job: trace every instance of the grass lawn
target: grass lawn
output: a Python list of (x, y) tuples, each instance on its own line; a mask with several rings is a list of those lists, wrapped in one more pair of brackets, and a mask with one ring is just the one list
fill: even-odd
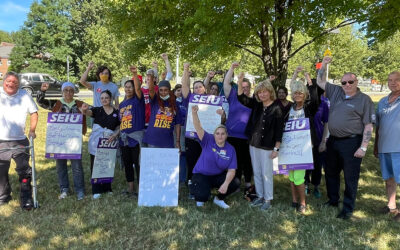
[[(272, 248), (287, 249), (400, 249), (400, 224), (391, 221), (391, 216), (378, 214), (377, 210), (386, 204), (384, 183), (381, 177), (378, 162), (372, 155), (372, 142), (363, 161), (355, 214), (359, 218), (351, 222), (335, 218), (338, 212), (336, 208), (323, 208), (319, 205), (327, 200), (324, 179), (321, 184), (323, 196), (320, 200), (311, 195), (307, 197), (308, 209), (306, 215), (299, 215), (290, 207), (291, 201), (289, 182), (286, 176), (275, 176), (274, 185), (274, 197), (272, 208), (265, 212), (249, 207), (249, 203), (242, 198), (242, 193), (236, 193), (227, 199), (227, 203), (231, 205), (231, 209), (225, 211), (208, 202), (203, 208), (197, 208), (194, 201), (187, 200), (187, 187), (180, 188), (179, 207), (173, 208), (150, 207), (137, 207), (137, 200), (127, 198), (119, 193), (126, 188), (124, 172), (117, 168), (112, 195), (103, 195), (99, 200), (92, 200), (91, 195), (89, 157), (87, 150), (88, 133), (85, 139), (83, 156), (87, 195), (83, 201), (76, 201), (76, 195), (72, 194), (63, 200), (58, 200), (59, 190), (55, 166), (55, 162), (44, 158), (45, 135), (47, 111), (40, 109), (39, 115), (40, 119), (35, 142), (37, 175), (38, 179), (38, 197), (41, 208), (28, 212), (22, 211), (19, 206), (19, 188), (13, 162), (10, 174), (10, 180), (13, 187), (13, 200), (7, 205), (0, 207), (0, 249), (52, 249), (56, 248), (89, 249), (256, 249), (268, 249)], [(70, 182), (72, 187), (72, 177), (70, 171)]]

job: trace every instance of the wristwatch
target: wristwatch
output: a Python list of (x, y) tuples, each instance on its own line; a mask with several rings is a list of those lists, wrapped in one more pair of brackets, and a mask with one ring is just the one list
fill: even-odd
[(274, 147), (273, 151), (275, 152), (279, 152), (279, 148), (275, 147)]
[(365, 152), (367, 151), (367, 147), (362, 147), (361, 145), (360, 149)]

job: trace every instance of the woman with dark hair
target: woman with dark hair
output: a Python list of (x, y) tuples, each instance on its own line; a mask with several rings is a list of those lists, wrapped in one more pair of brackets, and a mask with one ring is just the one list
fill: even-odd
[[(117, 85), (112, 82), (112, 74), (109, 68), (105, 66), (99, 66), (96, 72), (97, 82), (87, 82), (87, 78), (89, 73), (94, 67), (94, 62), (90, 61), (86, 70), (81, 77), (80, 83), (89, 89), (93, 91), (94, 95), (93, 100), (93, 107), (100, 107), (102, 106), (100, 98), (100, 94), (105, 90), (109, 90), (112, 95), (112, 101), (114, 100), (114, 105), (117, 109), (119, 105), (119, 99), (120, 94)], [(111, 101), (111, 106), (113, 104)]]
[(137, 73), (137, 68), (133, 66), (131, 70), (133, 74), (134, 81), (130, 80), (126, 81), (124, 85), (125, 93), (125, 99), (121, 102), (119, 111), (120, 125), (120, 144), (123, 162), (125, 169), (125, 174), (128, 185), (128, 189), (125, 193), (131, 196), (136, 196), (134, 181), (135, 173), (137, 179), (137, 183), (139, 183), (140, 169), (139, 161), (140, 147), (143, 137), (145, 125), (145, 105), (143, 95), (140, 86), (140, 82)]
[(218, 96), (220, 92), (219, 87), (217, 82), (210, 82), (209, 84), (209, 88), (207, 92), (208, 95), (213, 95)]
[(278, 104), (282, 111), (284, 117), (288, 113), (290, 109), (293, 104), (294, 103), (288, 100), (287, 99), (288, 93), (288, 89), (284, 86), (279, 86), (277, 89), (277, 99), (275, 102)]
[[(91, 163), (91, 174), (93, 171), (93, 166), (98, 144), (99, 138), (109, 138), (110, 143), (116, 139), (119, 133), (119, 128), (120, 122), (118, 116), (118, 110), (111, 106), (111, 101), (112, 95), (109, 90), (101, 91), (100, 100), (101, 98), (102, 107), (92, 107), (90, 110), (87, 104), (82, 105), (82, 113), (86, 115), (94, 118), (92, 132), (90, 136), (88, 146), (90, 155)], [(101, 193), (112, 192), (111, 182), (103, 183), (92, 183), (92, 187), (93, 199), (97, 199), (100, 198)]]
[[(174, 95), (171, 89), (169, 81), (163, 80), (158, 83), (158, 89), (157, 94), (154, 88), (154, 83), (149, 82), (149, 90), (151, 109), (151, 113), (148, 127), (143, 138), (143, 142), (148, 144), (149, 147), (168, 148), (174, 148), (175, 146), (180, 149), (181, 114)], [(173, 132), (176, 128), (176, 143), (175, 145)]]

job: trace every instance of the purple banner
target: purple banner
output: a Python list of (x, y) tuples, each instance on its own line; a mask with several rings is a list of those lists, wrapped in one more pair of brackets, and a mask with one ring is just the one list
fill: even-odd
[(78, 113), (48, 113), (48, 118), (47, 123), (59, 123), (78, 124), (82, 124), (83, 120), (83, 115)]
[(303, 130), (307, 130), (310, 129), (309, 119), (307, 118), (302, 118), (300, 119), (292, 120), (285, 123), (284, 130), (284, 132), (299, 131)]
[(275, 175), (281, 175), (279, 174), (285, 175), (289, 175), (289, 170), (274, 170), (273, 173)]
[(108, 183), (112, 183), (113, 179), (112, 177), (108, 178), (97, 178), (91, 179), (91, 184), (99, 184)]
[(313, 163), (302, 163), (298, 164), (295, 164), (279, 165), (279, 170), (307, 170), (314, 169), (314, 167)]
[(223, 102), (224, 98), (221, 96), (207, 95), (203, 95), (191, 94), (189, 99), (189, 103), (202, 104), (212, 105), (217, 106), (221, 106)]
[(81, 159), (81, 154), (70, 154), (54, 153), (46, 153), (45, 156), (45, 158), (54, 159)]

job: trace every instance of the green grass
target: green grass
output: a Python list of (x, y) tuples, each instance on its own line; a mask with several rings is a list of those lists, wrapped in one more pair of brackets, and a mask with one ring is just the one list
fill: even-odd
[[(59, 249), (63, 248), (82, 249), (261, 249), (279, 248), (284, 249), (394, 249), (400, 246), (400, 224), (391, 221), (391, 216), (378, 214), (376, 210), (386, 204), (384, 183), (381, 177), (378, 162), (373, 156), (371, 144), (366, 157), (363, 162), (355, 214), (359, 219), (355, 221), (345, 221), (335, 218), (338, 210), (334, 208), (322, 208), (318, 206), (326, 200), (325, 181), (321, 185), (324, 197), (316, 199), (312, 196), (307, 197), (309, 209), (305, 215), (299, 215), (290, 207), (291, 199), (289, 183), (285, 176), (276, 176), (274, 182), (274, 195), (273, 206), (267, 213), (249, 207), (248, 202), (243, 199), (241, 193), (237, 193), (228, 198), (227, 202), (231, 205), (231, 209), (225, 211), (208, 202), (204, 208), (197, 208), (194, 202), (187, 200), (187, 188), (180, 188), (179, 207), (173, 208), (147, 207), (137, 207), (137, 200), (126, 198), (119, 194), (126, 186), (124, 172), (118, 168), (113, 185), (114, 195), (103, 195), (99, 200), (92, 200), (90, 194), (82, 201), (77, 201), (75, 194), (69, 196), (64, 200), (58, 200), (59, 190), (54, 161), (44, 159), (45, 132), (47, 112), (41, 109), (39, 125), (35, 142), (38, 183), (38, 197), (41, 208), (28, 212), (20, 210), (18, 198), (19, 194), (17, 179), (13, 163), (10, 175), (13, 191), (13, 200), (7, 205), (0, 207), (0, 249)], [(83, 155), (87, 195), (91, 190), (89, 179), (89, 159), (86, 142)], [(87, 142), (89, 136), (85, 136), (83, 141)], [(72, 175), (70, 181), (72, 185)]]

